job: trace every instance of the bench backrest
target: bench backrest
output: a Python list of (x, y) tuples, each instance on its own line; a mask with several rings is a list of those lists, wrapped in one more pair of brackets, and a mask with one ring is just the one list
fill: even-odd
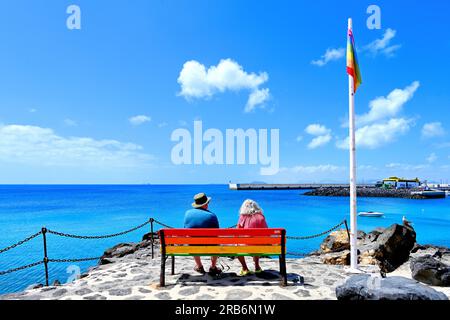
[(250, 255), (257, 256), (268, 256), (279, 255), (285, 252), (285, 229), (277, 228), (232, 229), (202, 229), (163, 229), (159, 231), (162, 252), (166, 255), (180, 256), (193, 255), (237, 256), (246, 256)]

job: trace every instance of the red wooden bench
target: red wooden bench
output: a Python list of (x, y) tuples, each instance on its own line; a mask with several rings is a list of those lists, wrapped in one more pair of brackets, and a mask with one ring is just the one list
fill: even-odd
[(165, 263), (168, 256), (172, 256), (172, 276), (174, 273), (174, 256), (279, 256), (280, 273), (282, 286), (287, 286), (286, 262), (285, 258), (286, 248), (286, 233), (285, 229), (278, 228), (250, 229), (202, 229), (163, 229), (159, 231), (161, 258), (161, 263), (160, 286), (165, 287)]

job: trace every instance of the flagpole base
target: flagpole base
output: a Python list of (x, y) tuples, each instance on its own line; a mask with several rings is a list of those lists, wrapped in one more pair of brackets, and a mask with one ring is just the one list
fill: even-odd
[(357, 268), (352, 267), (348, 266), (346, 267), (344, 267), (344, 272), (348, 274), (363, 274), (366, 272), (362, 270), (357, 267)]

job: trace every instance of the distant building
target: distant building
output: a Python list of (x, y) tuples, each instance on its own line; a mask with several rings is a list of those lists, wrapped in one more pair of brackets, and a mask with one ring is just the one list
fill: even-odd
[(384, 187), (400, 189), (406, 189), (419, 187), (421, 183), (419, 179), (418, 178), (412, 179), (407, 179), (395, 177), (388, 177), (390, 178), (383, 179), (382, 182), (382, 186)]

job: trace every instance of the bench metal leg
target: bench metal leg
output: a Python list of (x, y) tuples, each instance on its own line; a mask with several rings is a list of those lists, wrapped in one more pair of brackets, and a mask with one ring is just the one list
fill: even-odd
[(281, 286), (287, 286), (287, 278), (286, 263), (285, 254), (283, 254), (279, 256), (280, 271), (281, 279)]
[(165, 254), (161, 253), (161, 265), (160, 282), (160, 287), (164, 287), (165, 285), (165, 266), (166, 258)]
[(171, 261), (171, 275), (174, 275), (175, 273), (175, 256), (170, 257), (172, 258)]
[(160, 255), (161, 260), (161, 264), (160, 281), (160, 287), (164, 287), (165, 285), (165, 271), (166, 255), (165, 240), (164, 236), (164, 232), (162, 230), (160, 231), (161, 237), (161, 241), (160, 245), (161, 249), (161, 257)]
[(286, 245), (286, 231), (282, 229), (281, 240), (281, 254), (279, 257), (280, 270), (281, 280), (281, 286), (287, 286), (287, 280), (286, 261), (285, 255), (286, 249), (285, 251)]

